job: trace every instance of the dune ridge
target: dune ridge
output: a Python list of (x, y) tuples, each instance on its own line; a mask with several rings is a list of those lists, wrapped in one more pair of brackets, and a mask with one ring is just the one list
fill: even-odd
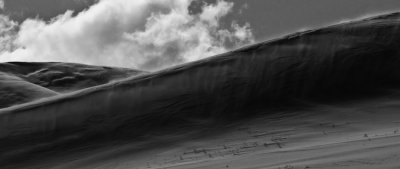
[[(156, 72), (141, 75), (94, 87), (79, 91), (56, 96), (51, 99), (38, 101), (11, 107), (0, 110), (0, 140), (24, 139), (32, 137), (47, 137), (60, 133), (72, 134), (79, 138), (87, 136), (114, 132), (123, 128), (127, 128), (134, 123), (174, 123), (173, 118), (186, 120), (203, 119), (210, 123), (223, 119), (234, 118), (238, 116), (248, 116), (242, 111), (255, 106), (275, 106), (279, 103), (288, 104), (297, 100), (310, 100), (342, 98), (371, 91), (398, 87), (400, 80), (400, 54), (398, 48), (400, 41), (400, 13), (393, 13), (387, 15), (331, 26), (325, 28), (293, 34), (279, 39), (253, 45), (206, 59), (177, 66)], [(156, 121), (141, 120), (149, 118)]]

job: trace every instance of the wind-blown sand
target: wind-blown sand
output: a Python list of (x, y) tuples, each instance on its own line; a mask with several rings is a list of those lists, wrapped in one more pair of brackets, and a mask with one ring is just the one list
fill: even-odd
[(70, 93), (58, 95), (44, 99), (6, 108), (0, 110), (0, 158), (4, 168), (111, 168), (115, 169), (132, 168), (334, 168), (395, 168), (400, 166), (399, 140), (400, 118), (399, 110), (400, 54), (398, 47), (400, 43), (400, 13), (392, 14), (295, 34), (275, 40), (258, 44), (202, 60), (151, 73), (144, 74)]

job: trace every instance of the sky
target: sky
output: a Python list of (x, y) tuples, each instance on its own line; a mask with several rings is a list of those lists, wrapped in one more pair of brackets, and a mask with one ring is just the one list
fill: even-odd
[(395, 0), (0, 0), (0, 62), (13, 61), (55, 61), (126, 67), (147, 70), (156, 70), (175, 65), (200, 59), (228, 51), (249, 44), (272, 39), (280, 36), (301, 30), (321, 27), (343, 21), (400, 10), (400, 0)]

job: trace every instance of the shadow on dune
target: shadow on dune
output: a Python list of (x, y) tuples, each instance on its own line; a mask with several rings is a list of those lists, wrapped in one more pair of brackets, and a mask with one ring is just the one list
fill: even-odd
[(128, 140), (153, 131), (181, 128), (199, 128), (225, 123), (237, 119), (245, 118), (257, 113), (272, 113), (279, 109), (297, 109), (302, 107), (303, 101), (328, 102), (371, 97), (383, 90), (399, 87), (400, 79), (400, 28), (400, 13), (395, 13), (374, 18), (332, 26), (321, 29), (298, 33), (275, 40), (258, 44), (202, 60), (151, 73), (129, 78), (46, 100), (26, 104), (0, 110), (0, 150), (5, 158), (11, 156), (21, 157), (18, 152), (53, 148), (57, 145), (93, 144), (97, 141)]

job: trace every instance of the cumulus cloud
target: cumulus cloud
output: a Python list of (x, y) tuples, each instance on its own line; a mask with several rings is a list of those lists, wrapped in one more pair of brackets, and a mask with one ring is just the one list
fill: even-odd
[(0, 10), (3, 9), (4, 9), (4, 0), (0, 0)]
[(17, 36), (16, 36), (18, 32), (18, 24), (15, 22), (10, 20), (7, 16), (1, 15), (0, 16), (0, 53), (1, 55), (1, 51), (11, 51), (15, 48), (14, 43), (15, 40)]
[(253, 42), (254, 40), (249, 23), (241, 26), (235, 22), (228, 28), (221, 28), (219, 20), (232, 11), (233, 3), (220, 0), (213, 4), (205, 4), (202, 8), (202, 12), (193, 16), (189, 13), (188, 8), (193, 0), (103, 0), (75, 16), (71, 10), (47, 22), (37, 19), (30, 19), (23, 22), (19, 27), (16, 35), (10, 32), (15, 32), (15, 23), (7, 19), (3, 19), (9, 26), (7, 36), (2, 37), (1, 44), (13, 44), (6, 47), (0, 48), (0, 61), (56, 61), (127, 67), (148, 70), (154, 70), (177, 64), (196, 60), (224, 52), (231, 46), (235, 47)]

